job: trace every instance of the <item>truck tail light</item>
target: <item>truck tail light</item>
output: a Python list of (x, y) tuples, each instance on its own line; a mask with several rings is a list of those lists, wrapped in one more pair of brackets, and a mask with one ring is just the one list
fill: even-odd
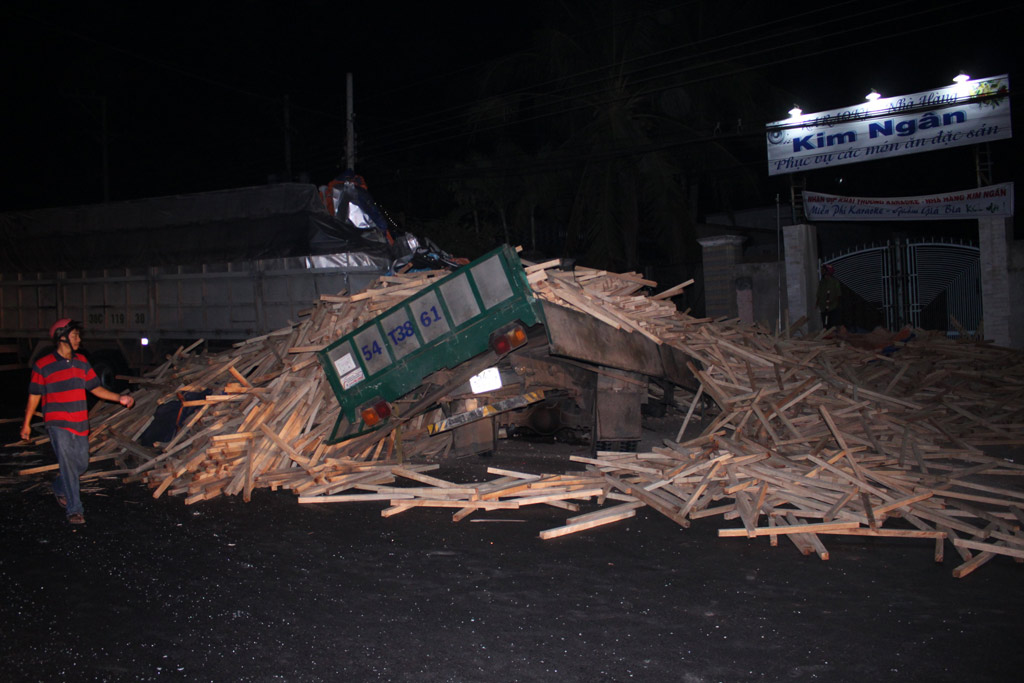
[(525, 344), (527, 340), (527, 336), (526, 331), (522, 325), (518, 324), (513, 324), (500, 329), (492, 334), (490, 340), (490, 346), (495, 353), (500, 356), (507, 354), (508, 352)]
[(361, 408), (360, 413), (363, 421), (367, 427), (372, 427), (386, 420), (390, 417), (392, 411), (390, 405), (383, 399), (377, 398)]

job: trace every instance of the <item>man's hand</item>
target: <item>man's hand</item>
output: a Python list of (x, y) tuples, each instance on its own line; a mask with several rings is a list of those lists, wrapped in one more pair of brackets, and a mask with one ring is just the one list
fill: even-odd
[(113, 402), (116, 402), (125, 407), (130, 408), (134, 405), (134, 399), (129, 395), (120, 395), (101, 386), (98, 386), (90, 391), (91, 393), (101, 399)]
[(29, 395), (22, 427), (20, 434), (22, 440), (27, 441), (32, 438), (31, 429), (31, 421), (42, 400), (42, 396), (30, 393)]

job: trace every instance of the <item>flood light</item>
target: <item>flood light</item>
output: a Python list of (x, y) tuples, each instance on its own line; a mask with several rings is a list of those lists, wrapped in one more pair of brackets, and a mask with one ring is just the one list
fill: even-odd
[(971, 86), (969, 85), (970, 77), (962, 71), (953, 79), (953, 83), (955, 84), (954, 91), (958, 96), (966, 96), (970, 95)]
[(802, 110), (797, 104), (793, 106), (795, 107), (788, 112), (792, 118), (797, 118), (802, 114)]
[(867, 101), (873, 102), (882, 96), (873, 88), (866, 96)]

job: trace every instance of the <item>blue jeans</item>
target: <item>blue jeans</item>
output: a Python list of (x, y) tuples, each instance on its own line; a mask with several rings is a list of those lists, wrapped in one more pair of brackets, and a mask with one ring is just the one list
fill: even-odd
[(66, 515), (81, 514), (83, 510), (80, 494), (80, 477), (88, 468), (89, 437), (76, 435), (61, 427), (48, 427), (47, 431), (59, 465), (59, 474), (53, 482), (53, 488), (56, 495), (63, 497), (67, 500)]

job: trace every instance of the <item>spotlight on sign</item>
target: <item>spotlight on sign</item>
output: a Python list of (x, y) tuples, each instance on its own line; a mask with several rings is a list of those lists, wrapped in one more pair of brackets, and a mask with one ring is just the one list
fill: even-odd
[(873, 102), (882, 96), (874, 89), (873, 89), (866, 95), (865, 99), (870, 102)]
[(955, 85), (954, 90), (958, 96), (968, 96), (970, 93), (970, 84), (969, 86), (970, 77), (962, 71), (952, 80)]
[(791, 118), (795, 118), (799, 117), (802, 113), (802, 109), (798, 105), (794, 105), (793, 109), (789, 110), (789, 114)]

